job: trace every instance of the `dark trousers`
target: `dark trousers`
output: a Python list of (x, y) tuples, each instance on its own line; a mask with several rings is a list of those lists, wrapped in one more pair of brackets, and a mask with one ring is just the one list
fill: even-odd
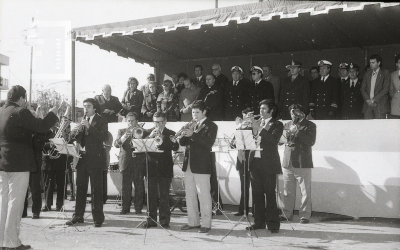
[(134, 164), (133, 171), (133, 180), (135, 188), (135, 198), (134, 205), (135, 211), (140, 211), (142, 210), (145, 196), (144, 177), (146, 170), (145, 162), (145, 157), (143, 157), (144, 160), (140, 160)]
[[(269, 230), (275, 230), (280, 228), (279, 211), (277, 206), (275, 190), (276, 188), (276, 174), (265, 174), (263, 170), (258, 169), (257, 167), (252, 167), (251, 174), (252, 192), (254, 203), (254, 221), (256, 225), (262, 225), (266, 224)], [(256, 158), (252, 161), (261, 161), (261, 159)], [(265, 205), (265, 199), (268, 202)], [(258, 166), (261, 166), (261, 162), (259, 165)]]
[[(87, 192), (89, 179), (90, 177), (91, 189), (91, 200), (92, 214), (93, 220), (95, 224), (101, 224), (104, 222), (103, 203), (103, 169), (97, 168), (89, 168), (86, 164), (82, 164), (78, 163), (77, 169), (77, 173), (76, 184), (77, 188), (75, 213), (74, 216), (81, 218), (83, 218), (85, 210), (86, 204)], [(83, 155), (80, 161), (83, 161), (87, 160)]]
[(53, 204), (53, 197), (54, 185), (56, 182), (57, 188), (57, 192), (56, 207), (62, 207), (64, 203), (64, 199), (63, 194), (64, 196), (65, 174), (65, 170), (43, 170), (44, 181), (45, 199), (45, 204), (49, 209)]
[(103, 203), (105, 204), (108, 199), (108, 193), (107, 184), (108, 186), (107, 180), (108, 174), (108, 170), (103, 170)]
[[(41, 210), (42, 203), (41, 196), (41, 170), (35, 172), (31, 172), (29, 178), (29, 188), (31, 192), (32, 196), (32, 213), (40, 214)], [(24, 206), (24, 210), (23, 214), (27, 214), (28, 200), (28, 189), (27, 192)]]
[[(239, 213), (244, 213), (244, 203), (246, 202), (246, 210), (248, 215), (249, 209), (249, 197), (250, 177), (250, 173), (248, 169), (247, 162), (246, 160), (246, 166), (239, 168), (240, 181), (241, 185), (241, 194), (239, 208)], [(244, 193), (246, 197), (246, 201), (244, 199)], [(245, 184), (244, 186), (244, 182), (245, 180)]]
[(132, 190), (133, 176), (134, 170), (133, 172), (133, 167), (132, 163), (129, 167), (128, 165), (127, 168), (121, 171), (122, 177), (122, 210), (126, 211), (130, 211), (130, 209), (132, 198)]
[[(75, 187), (73, 173), (72, 169), (69, 165), (68, 169), (67, 182), (66, 184), (70, 184), (71, 196), (72, 197), (76, 196), (75, 195)], [(67, 185), (65, 185), (65, 197), (67, 197)]]
[(376, 107), (372, 107), (368, 106), (364, 113), (364, 119), (386, 119), (386, 113), (384, 112), (380, 112), (377, 106)]
[[(161, 177), (149, 177), (148, 183), (149, 205), (149, 213), (151, 218), (155, 221), (157, 221), (157, 206), (158, 190), (159, 192), (160, 201), (159, 204), (159, 220), (160, 224), (170, 224), (170, 215), (171, 215), (169, 203), (169, 191), (171, 180), (171, 178)], [(148, 224), (153, 224), (155, 223), (149, 219)]]

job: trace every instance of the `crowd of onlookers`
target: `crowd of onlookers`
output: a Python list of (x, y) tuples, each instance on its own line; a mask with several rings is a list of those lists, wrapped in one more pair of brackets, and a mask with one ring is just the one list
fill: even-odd
[(320, 60), (315, 67), (310, 68), (311, 79), (305, 77), (301, 62), (293, 60), (286, 66), (287, 72), (287, 77), (281, 78), (274, 75), (271, 65), (253, 66), (250, 70), (250, 79), (245, 78), (245, 70), (239, 66), (232, 66), (230, 78), (221, 73), (221, 64), (212, 64), (211, 73), (205, 73), (201, 65), (194, 65), (194, 78), (190, 77), (185, 73), (173, 74), (172, 79), (157, 83), (153, 74), (147, 75), (147, 82), (139, 87), (139, 81), (134, 77), (129, 78), (128, 87), (120, 102), (117, 97), (111, 96), (111, 88), (108, 84), (103, 87), (103, 94), (95, 97), (101, 108), (100, 113), (108, 117), (110, 122), (118, 121), (117, 114), (124, 115), (128, 112), (136, 112), (139, 116), (141, 121), (151, 121), (153, 114), (158, 110), (166, 113), (169, 121), (188, 121), (192, 120), (191, 111), (191, 104), (196, 100), (204, 100), (209, 108), (208, 117), (213, 121), (232, 121), (241, 116), (243, 109), (250, 108), (258, 115), (258, 105), (261, 100), (272, 99), (279, 105), (279, 118), (286, 120), (291, 118), (288, 109), (292, 104), (301, 104), (306, 114), (311, 119), (323, 120), (328, 119), (371, 119), (400, 118), (400, 54), (395, 57), (397, 70), (391, 73), (382, 67), (382, 59), (379, 55), (375, 54), (370, 56), (364, 75), (360, 76), (360, 66), (351, 62), (347, 62), (339, 64), (338, 77), (334, 77), (331, 71), (332, 63), (326, 60)]

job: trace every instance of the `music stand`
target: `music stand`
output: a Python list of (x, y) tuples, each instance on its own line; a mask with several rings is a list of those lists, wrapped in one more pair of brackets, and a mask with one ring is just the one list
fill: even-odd
[[(61, 215), (64, 221), (67, 216), (65, 213), (65, 193), (68, 170), (68, 157), (71, 156), (75, 157), (80, 158), (79, 152), (78, 154), (75, 147), (73, 144), (67, 144), (67, 141), (64, 140), (64, 138), (52, 138), (54, 139), (49, 139), (51, 144), (55, 146), (59, 154), (65, 154), (67, 157), (66, 161), (65, 174), (64, 181), (63, 200), (63, 204), (59, 212), (58, 212), (56, 217), (48, 224), (43, 228), (40, 230), (42, 231), (48, 227), (56, 220), (57, 220)], [(67, 227), (64, 222), (63, 228), (65, 229)], [(74, 228), (78, 231), (79, 231), (75, 226)]]
[[(229, 142), (227, 142), (227, 139), (219, 138), (217, 138), (214, 143), (213, 147), (212, 148), (212, 152), (217, 153), (228, 153), (229, 147)], [(220, 197), (219, 172), (217, 167), (216, 165), (216, 169), (217, 183), (218, 184), (217, 191), (218, 198), (216, 202), (215, 200), (214, 203), (213, 211), (218, 211), (218, 210), (232, 223), (228, 216), (223, 212), (221, 206), (219, 197)], [(219, 154), (218, 155), (218, 160), (219, 158)]]
[[(149, 214), (149, 198), (148, 177), (149, 179), (148, 172), (148, 153), (161, 153), (164, 151), (160, 150), (159, 150), (154, 138), (151, 138), (147, 139), (132, 139), (132, 145), (135, 149), (135, 151), (133, 151), (133, 154), (138, 153), (145, 153), (146, 161), (146, 175), (145, 188), (147, 189), (146, 200), (147, 198), (146, 219), (142, 221), (130, 232), (126, 235), (128, 236), (136, 229), (143, 225), (144, 223), (148, 223), (149, 219), (151, 220), (159, 226), (164, 230), (169, 233), (169, 235), (179, 239), (181, 239), (174, 235), (171, 232), (165, 228), (158, 222), (151, 218)], [(146, 226), (145, 230), (144, 241), (144, 245), (147, 236), (147, 232), (148, 226)]]
[[(236, 144), (236, 150), (245, 150), (256, 151), (260, 151), (263, 149), (258, 148), (253, 137), (252, 130), (236, 130), (235, 132)], [(250, 236), (253, 246), (254, 246), (252, 231), (253, 230), (256, 237), (258, 238), (258, 237), (255, 231), (251, 226), (251, 224), (248, 218), (248, 213), (246, 203), (246, 192), (244, 192), (244, 214), (233, 226), (230, 230), (221, 240), (221, 241), (230, 234), (237, 225), (244, 219), (245, 219), (248, 225), (247, 229), (245, 230), (249, 230), (248, 236), (249, 235)], [(246, 171), (242, 171), (244, 172), (244, 181), (242, 185), (244, 186), (244, 191), (246, 187)], [(246, 156), (244, 153), (243, 162), (243, 167), (246, 167)], [(250, 163), (247, 159), (247, 167), (249, 168)], [(249, 156), (250, 158), (250, 153)]]

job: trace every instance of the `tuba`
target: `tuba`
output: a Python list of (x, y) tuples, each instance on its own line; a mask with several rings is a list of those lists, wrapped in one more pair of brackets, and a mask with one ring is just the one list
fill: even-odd
[[(68, 142), (68, 137), (67, 139), (64, 135), (69, 126), (71, 122), (71, 120), (67, 117), (70, 112), (70, 107), (68, 106), (65, 113), (64, 112), (64, 116), (61, 117), (61, 122), (55, 135), (54, 138), (64, 138), (65, 141)], [(47, 150), (43, 149), (43, 155), (47, 156), (51, 159), (58, 159), (61, 155), (54, 144), (50, 142), (50, 149), (46, 151)]]

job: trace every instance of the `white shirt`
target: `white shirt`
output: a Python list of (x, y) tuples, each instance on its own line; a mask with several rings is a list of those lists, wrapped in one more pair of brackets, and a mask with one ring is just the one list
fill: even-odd
[(256, 86), (260, 83), (262, 79), (259, 79), (256, 83), (255, 81)]
[(328, 75), (324, 77), (324, 76), (321, 77), (321, 81), (324, 81), (324, 83), (329, 76), (330, 75)]
[(208, 118), (206, 117), (204, 118), (199, 121), (198, 122), (198, 126), (199, 126)]
[(264, 120), (264, 123), (263, 130), (265, 127), (272, 118), (273, 117), (270, 117), (266, 119), (262, 119)]
[[(373, 99), (374, 97), (374, 92), (377, 76), (379, 72), (380, 68), (379, 68), (375, 70), (373, 70), (371, 77), (371, 84), (370, 95), (370, 99)], [(375, 77), (374, 75), (375, 72)]]
[(357, 78), (353, 80), (350, 79), (350, 84), (349, 82), (351, 88), (353, 81), (354, 83), (354, 85), (355, 87), (358, 81), (358, 78)]
[(89, 120), (89, 124), (91, 124), (95, 115), (95, 114), (91, 116), (89, 117), (90, 116), (86, 116), (86, 121), (87, 119), (88, 118), (89, 118), (88, 122)]

